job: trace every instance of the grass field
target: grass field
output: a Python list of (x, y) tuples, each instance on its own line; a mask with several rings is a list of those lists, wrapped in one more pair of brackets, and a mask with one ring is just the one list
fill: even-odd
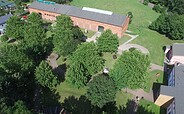
[(88, 30), (88, 33), (84, 33), (85, 29), (82, 29), (81, 27), (81, 29), (83, 33), (87, 38), (91, 38), (95, 33), (95, 31)]
[(122, 106), (126, 106), (126, 105), (129, 99), (130, 100), (131, 100), (133, 96), (132, 94), (131, 96), (131, 94), (120, 91), (119, 90), (116, 94), (116, 103), (117, 107)]
[(139, 105), (143, 107), (145, 110), (142, 110), (138, 108), (138, 114), (160, 114), (160, 107), (156, 105), (152, 102), (142, 99), (141, 98)]
[(70, 85), (68, 83), (65, 82), (61, 83), (61, 84), (57, 86), (57, 92), (59, 92), (60, 97), (61, 95), (60, 102), (63, 102), (65, 98), (68, 98), (70, 96), (75, 96), (77, 98), (81, 97), (80, 96), (85, 94), (86, 92), (86, 88), (81, 88), (79, 89), (70, 87)]
[(152, 90), (153, 82), (159, 83), (163, 83), (163, 71), (155, 70), (154, 71), (150, 71), (148, 76), (146, 77), (146, 81), (144, 89), (144, 91), (149, 92), (150, 92), (151, 88)]
[(105, 66), (108, 68), (112, 69), (115, 62), (118, 58), (119, 56), (120, 55), (116, 54), (117, 55), (117, 59), (113, 59), (113, 55), (115, 54), (107, 53), (103, 53), (103, 57), (105, 60)]
[(146, 6), (142, 4), (137, 0), (72, 0), (74, 1), (70, 3), (73, 5), (81, 7), (85, 6), (86, 7), (91, 7), (106, 10), (113, 11), (114, 13), (123, 14), (127, 14), (130, 10), (133, 14), (133, 17), (132, 22), (129, 26), (129, 30), (139, 35), (139, 37), (132, 43), (136, 43), (141, 45), (147, 48), (150, 52), (151, 57), (151, 61), (156, 64), (163, 65), (163, 53), (162, 48), (163, 46), (171, 44), (175, 42), (184, 42), (184, 41), (172, 41), (156, 32), (148, 29), (149, 24), (155, 20), (161, 14), (157, 13), (147, 6)]
[(124, 36), (118, 39), (119, 41), (119, 45), (123, 44), (124, 43), (130, 39), (132, 38), (128, 36)]

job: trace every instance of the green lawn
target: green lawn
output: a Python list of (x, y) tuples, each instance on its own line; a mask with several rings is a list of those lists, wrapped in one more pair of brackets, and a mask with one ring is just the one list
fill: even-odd
[(116, 103), (117, 107), (122, 106), (126, 106), (126, 103), (129, 101), (127, 100), (131, 100), (133, 96), (132, 94), (131, 96), (131, 94), (120, 91), (119, 90), (116, 94)]
[(152, 102), (148, 101), (144, 99), (141, 99), (139, 105), (143, 107), (143, 110), (142, 108), (138, 108), (138, 114), (148, 114), (150, 113), (148, 112), (153, 112), (151, 113), (150, 114), (154, 113), (152, 114), (160, 114), (160, 107), (156, 105)]
[(124, 43), (130, 39), (132, 38), (126, 35), (118, 39), (119, 41), (119, 45), (123, 44)]
[(74, 96), (78, 98), (82, 95), (84, 95), (86, 92), (86, 88), (82, 88), (78, 89), (76, 88), (72, 88), (68, 83), (64, 82), (62, 83), (56, 87), (57, 91), (61, 97), (60, 100), (60, 102), (63, 102), (65, 98), (66, 98), (70, 96)]
[(155, 70), (154, 71), (150, 71), (147, 77), (146, 76), (146, 81), (144, 89), (146, 92), (150, 92), (151, 88), (152, 90), (153, 82), (159, 83), (163, 83), (163, 71)]
[(87, 38), (91, 38), (95, 33), (95, 31), (88, 30), (88, 33), (86, 34), (84, 33), (85, 29), (82, 29), (81, 27), (81, 29), (85, 36), (87, 36)]
[(130, 10), (133, 14), (133, 17), (132, 22), (129, 26), (129, 30), (139, 35), (139, 37), (132, 42), (135, 43), (136, 43), (141, 45), (147, 48), (150, 52), (151, 57), (151, 61), (156, 64), (163, 65), (163, 53), (162, 48), (163, 46), (171, 44), (175, 42), (182, 42), (180, 41), (174, 41), (170, 40), (164, 36), (158, 33), (148, 29), (149, 24), (155, 20), (161, 14), (157, 13), (147, 6), (144, 5), (139, 2), (139, 0), (73, 0), (73, 2), (71, 2), (71, 4), (76, 6), (83, 7), (83, 6), (96, 8), (106, 10), (112, 11), (119, 14), (125, 14), (129, 12)]
[[(112, 69), (115, 62), (118, 58), (117, 59), (113, 59), (113, 55), (115, 54), (107, 53), (103, 53), (103, 57), (105, 60), (105, 66), (111, 69)], [(119, 57), (118, 53), (117, 56), (118, 57)]]

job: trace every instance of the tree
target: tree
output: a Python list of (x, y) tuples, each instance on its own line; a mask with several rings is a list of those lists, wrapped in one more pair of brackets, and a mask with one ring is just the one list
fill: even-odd
[(113, 69), (110, 72), (110, 76), (114, 81), (116, 85), (117, 88), (120, 89), (127, 87), (134, 89), (138, 88), (143, 87), (143, 85), (145, 81), (145, 76), (147, 75), (147, 71), (149, 67), (150, 63), (149, 56), (142, 53), (134, 49), (130, 50), (132, 51), (127, 51), (122, 54), (115, 64)]
[(10, 19), (5, 23), (7, 24), (6, 27), (6, 35), (10, 37), (18, 39), (22, 39), (23, 37), (23, 32), (24, 22), (20, 19), (21, 18), (17, 16), (14, 16), (10, 17)]
[(133, 16), (132, 12), (128, 12), (127, 14), (130, 19), (130, 22), (129, 23), (133, 22), (132, 21)]
[(100, 52), (112, 52), (110, 53), (114, 52), (118, 52), (117, 51), (119, 45), (118, 36), (112, 33), (111, 30), (105, 30), (107, 31), (103, 32), (101, 36), (97, 39), (97, 43), (98, 49)]
[(73, 30), (72, 32), (73, 25), (72, 21), (69, 16), (63, 15), (59, 16), (58, 16), (56, 21), (57, 23), (55, 27), (53, 41), (54, 46), (54, 50), (59, 54), (65, 56), (69, 55), (73, 52), (74, 52), (77, 47), (77, 46), (80, 42), (76, 40), (74, 40)]
[(84, 87), (89, 80), (91, 76), (103, 69), (104, 62), (102, 58), (103, 57), (100, 57), (99, 53), (98, 53), (96, 45), (93, 43), (81, 43), (83, 44), (79, 45), (77, 49), (72, 55), (69, 59), (69, 69), (68, 67), (66, 75), (67, 77), (67, 81), (71, 83), (73, 86), (78, 88), (80, 87)]
[(37, 66), (35, 74), (36, 78), (36, 79), (42, 86), (51, 88), (56, 86), (58, 84), (58, 80), (57, 78), (53, 73), (51, 69), (51, 65), (50, 67), (49, 64), (47, 62), (43, 61), (42, 61), (38, 67)]
[(156, 21), (152, 22), (152, 23), (149, 27), (150, 29), (155, 30), (161, 33), (165, 34), (171, 39), (177, 40), (181, 40), (184, 39), (184, 28), (183, 30), (184, 22), (184, 15), (173, 14), (171, 13), (169, 14), (163, 14), (158, 17)]
[(34, 68), (34, 64), (32, 60), (29, 59), (27, 55), (26, 55), (18, 49), (18, 46), (14, 45), (7, 45), (3, 46), (0, 50), (0, 63), (3, 67), (6, 70), (10, 73), (27, 72), (27, 73), (32, 69)]
[(28, 24), (31, 24), (42, 25), (42, 20), (41, 15), (38, 14), (38, 13), (32, 12), (34, 13), (29, 14), (27, 20)]
[(169, 30), (167, 33), (171, 39), (176, 40), (183, 40), (184, 38), (184, 15), (172, 14), (170, 16), (169, 14), (168, 20), (168, 24), (170, 29)]
[(15, 105), (11, 107), (10, 107), (7, 109), (6, 109), (5, 113), (8, 114), (32, 114), (32, 112), (28, 110), (28, 109), (24, 103), (23, 101), (19, 100), (13, 104)]
[(38, 64), (42, 61), (41, 60), (45, 59), (47, 55), (52, 49), (52, 44), (51, 39), (46, 39), (46, 34), (44, 29), (41, 25), (35, 24), (30, 24), (25, 27), (24, 34), (24, 38), (22, 42), (20, 42), (20, 46), (19, 46), (24, 52), (25, 53), (31, 58), (35, 61), (36, 64)]
[(115, 99), (116, 91), (116, 87), (113, 80), (110, 78), (106, 76), (101, 75), (97, 75), (99, 76), (96, 76), (88, 83), (88, 87), (87, 94), (86, 93), (87, 98), (91, 101), (92, 104), (97, 106), (101, 108), (105, 105), (107, 104), (105, 103), (113, 102)]

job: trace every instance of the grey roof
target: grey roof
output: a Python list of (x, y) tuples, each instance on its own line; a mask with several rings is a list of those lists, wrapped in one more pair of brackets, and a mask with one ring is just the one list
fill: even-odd
[(58, 4), (47, 4), (40, 2), (35, 1), (35, 2), (32, 3), (29, 7), (31, 8), (47, 11), (56, 13), (61, 14), (65, 14), (71, 16), (87, 19), (96, 21), (109, 24), (117, 26), (122, 26), (124, 23), (126, 19), (126, 16), (124, 15), (113, 14), (115, 13), (111, 14), (113, 15), (108, 15), (100, 13), (87, 11), (86, 10), (82, 10), (82, 8), (77, 7), (73, 6)]
[(174, 56), (184, 56), (184, 43), (176, 43), (172, 45), (173, 53)]
[(11, 14), (6, 14), (8, 15), (1, 16), (0, 19), (0, 25), (6, 23), (6, 21), (13, 15)]
[(168, 86), (166, 86), (162, 85), (160, 89), (160, 94), (171, 96), (173, 96), (175, 101), (175, 114), (183, 114), (184, 110), (183, 106), (184, 104), (184, 65), (178, 65), (180, 66), (175, 65), (174, 70), (175, 68), (175, 85), (174, 87)]
[(16, 5), (14, 3), (7, 0), (0, 0), (0, 7), (2, 7), (6, 6), (10, 7)]

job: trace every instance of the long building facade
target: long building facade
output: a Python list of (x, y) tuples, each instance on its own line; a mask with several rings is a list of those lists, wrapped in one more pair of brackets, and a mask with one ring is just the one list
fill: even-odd
[(91, 8), (85, 7), (81, 8), (73, 6), (59, 4), (52, 2), (44, 1), (40, 0), (32, 3), (29, 7), (29, 11), (30, 13), (34, 12), (39, 13), (42, 17), (42, 18), (46, 20), (55, 21), (57, 16), (61, 15), (62, 14), (69, 15), (72, 20), (74, 25), (78, 26), (85, 29), (95, 31), (103, 31), (109, 29), (113, 32), (112, 33), (116, 34), (119, 36), (117, 37), (122, 37), (124, 32), (127, 30), (129, 22), (129, 17), (124, 15), (119, 15), (109, 11), (102, 10)]

